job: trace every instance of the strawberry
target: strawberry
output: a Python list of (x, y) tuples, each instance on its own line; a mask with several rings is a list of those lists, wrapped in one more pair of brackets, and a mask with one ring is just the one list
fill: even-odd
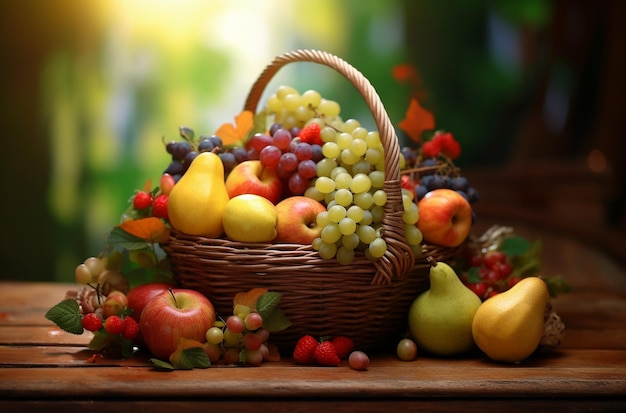
[(319, 124), (312, 122), (303, 128), (300, 132), (299, 136), (301, 141), (311, 144), (323, 145), (324, 142), (320, 136), (321, 128)]
[(152, 215), (158, 218), (162, 218), (169, 221), (168, 210), (167, 206), (168, 204), (168, 195), (161, 194), (156, 197), (152, 203)]
[(124, 321), (120, 317), (116, 315), (112, 315), (105, 320), (104, 325), (105, 330), (108, 334), (117, 335), (122, 334), (124, 330)]
[(334, 344), (337, 354), (337, 355), (341, 360), (347, 357), (353, 349), (354, 345), (353, 341), (349, 337), (343, 336), (337, 336), (332, 339), (332, 343)]
[(81, 320), (82, 325), (84, 329), (93, 332), (99, 330), (103, 324), (102, 320), (98, 314), (94, 313), (89, 313), (84, 316)]
[(322, 366), (326, 366), (335, 367), (340, 364), (340, 360), (337, 354), (335, 346), (331, 341), (324, 341), (315, 348), (314, 355), (315, 361)]
[(129, 340), (134, 340), (137, 336), (139, 332), (139, 324), (131, 317), (127, 317), (123, 319), (124, 323), (124, 328), (122, 333), (122, 337)]
[(147, 208), (151, 205), (152, 201), (152, 195), (149, 193), (144, 191), (140, 191), (135, 194), (135, 195), (133, 199), (133, 207), (136, 209), (141, 210)]
[(294, 362), (298, 364), (313, 364), (315, 360), (314, 354), (319, 343), (314, 337), (309, 335), (305, 335), (300, 338), (297, 343), (294, 350), (293, 355)]

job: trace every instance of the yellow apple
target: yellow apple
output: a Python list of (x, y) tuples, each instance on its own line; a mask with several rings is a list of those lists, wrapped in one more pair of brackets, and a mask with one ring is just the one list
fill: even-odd
[(233, 197), (229, 200), (224, 209), (223, 222), (224, 230), (228, 238), (235, 241), (244, 242), (271, 242), (276, 236), (276, 232), (277, 214), (275, 205), (267, 199), (260, 195), (252, 194), (244, 194)]
[(293, 243), (306, 245), (312, 243), (314, 239), (320, 236), (322, 227), (316, 224), (317, 215), (321, 212), (326, 211), (326, 207), (318, 201), (305, 196), (291, 196), (281, 201), (276, 205), (277, 219), (275, 242), (288, 243)]
[(450, 189), (437, 189), (427, 193), (418, 203), (419, 217), (417, 225), (423, 236), (425, 242), (445, 247), (455, 247), (459, 245), (466, 239), (470, 232), (472, 224), (472, 209), (469, 203), (462, 195), (455, 191)]

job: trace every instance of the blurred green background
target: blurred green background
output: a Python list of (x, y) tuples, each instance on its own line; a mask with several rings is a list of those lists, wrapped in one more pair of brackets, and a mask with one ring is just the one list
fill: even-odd
[[(463, 168), (504, 164), (515, 158), (583, 156), (590, 148), (590, 136), (597, 107), (600, 72), (607, 66), (602, 54), (611, 49), (608, 40), (616, 39), (607, 18), (621, 2), (574, 2), (539, 0), (414, 1), (410, 0), (264, 0), (153, 0), (44, 0), (40, 1), (0, 0), (1, 117), (4, 135), (1, 166), (3, 182), (1, 279), (73, 281), (74, 266), (101, 250), (109, 230), (117, 223), (133, 191), (150, 179), (156, 182), (169, 161), (161, 139), (177, 138), (179, 125), (191, 126), (198, 133), (211, 133), (241, 110), (249, 87), (274, 56), (296, 48), (323, 49), (344, 58), (361, 71), (376, 87), (395, 125), (402, 119), (412, 93), (418, 93), (423, 105), (435, 113), (437, 127), (452, 131), (465, 150), (458, 164)], [(372, 128), (372, 123), (358, 93), (332, 70), (298, 63), (281, 70), (267, 90), (285, 83), (303, 91), (312, 88), (341, 103), (343, 117), (355, 117)], [(392, 77), (393, 67), (407, 62), (420, 73), (415, 85), (401, 84)]]

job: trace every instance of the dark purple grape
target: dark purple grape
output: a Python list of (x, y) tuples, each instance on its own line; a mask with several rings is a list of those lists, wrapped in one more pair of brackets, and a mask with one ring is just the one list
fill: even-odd
[(300, 136), (301, 128), (294, 126), (288, 131), (291, 133), (292, 137), (298, 137)]
[(312, 144), (311, 147), (313, 155), (312, 160), (317, 163), (318, 162), (324, 158), (324, 156), (322, 152), (322, 148), (320, 145), (316, 144)]
[(466, 192), (460, 190), (456, 190), (456, 192), (460, 194), (462, 196), (469, 202), (469, 197)]
[(212, 152), (215, 147), (214, 143), (207, 137), (205, 137), (199, 142), (198, 147), (198, 152)]
[(176, 141), (171, 141), (166, 144), (166, 149), (167, 153), (172, 154), (174, 153), (175, 147), (177, 143)]
[(430, 185), (428, 186), (429, 190), (432, 190), (445, 188), (445, 177), (441, 176), (442, 175), (434, 174), (436, 175), (432, 175), (432, 180), (430, 181)]
[(280, 129), (282, 129), (282, 125), (278, 123), (273, 123), (275, 124), (272, 124), (269, 130), (270, 137), (271, 136), (273, 136), (276, 131)]
[(187, 170), (193, 161), (198, 155), (198, 152), (194, 151), (189, 151), (191, 152), (188, 152), (183, 161), (183, 165), (185, 169), (186, 170)]
[(432, 184), (431, 184), (434, 178), (434, 175), (427, 175), (420, 178), (420, 185), (424, 186), (428, 191), (430, 191), (432, 186)]
[(214, 135), (209, 138), (214, 145), (214, 147), (220, 148), (223, 146), (223, 142), (221, 138), (215, 135)]
[(183, 174), (185, 169), (183, 164), (182, 161), (176, 161), (177, 160), (170, 162), (170, 163), (164, 172), (169, 174), (173, 176), (176, 175), (181, 175)]
[(451, 189), (459, 191), (467, 192), (469, 185), (467, 178), (466, 178), (462, 176), (459, 176), (452, 178), (452, 184)]
[(236, 160), (234, 155), (230, 152), (223, 152), (218, 154), (224, 166), (224, 170), (226, 174), (230, 172), (236, 165)]
[[(432, 167), (437, 165), (437, 160), (433, 158), (427, 158), (421, 162), (420, 167)], [(433, 169), (431, 170), (427, 170), (422, 172), (423, 175), (430, 175), (435, 174), (436, 170), (437, 169)]]
[(415, 151), (412, 148), (408, 147), (402, 147), (401, 152), (404, 157), (406, 163), (406, 167), (408, 168), (412, 168), (415, 164), (417, 155)]
[(418, 201), (422, 199), (429, 191), (428, 191), (427, 187), (422, 184), (420, 184), (415, 187), (415, 191), (416, 197)]
[(474, 188), (473, 187), (469, 187), (467, 191), (467, 193), (469, 200), (470, 204), (472, 204), (478, 201), (479, 199), (479, 195), (478, 191)]
[(186, 141), (183, 141), (179, 142), (175, 142), (172, 154), (172, 159), (175, 160), (182, 161), (185, 157), (191, 150), (191, 145)]
[(241, 163), (247, 160), (248, 158), (248, 153), (245, 148), (241, 147), (234, 147), (231, 151), (231, 152), (234, 156), (236, 161), (236, 163)]

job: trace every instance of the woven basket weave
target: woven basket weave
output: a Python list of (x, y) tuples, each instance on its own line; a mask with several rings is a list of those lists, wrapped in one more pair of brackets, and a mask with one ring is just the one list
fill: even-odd
[(325, 336), (346, 335), (354, 340), (356, 349), (371, 350), (396, 340), (405, 327), (407, 311), (414, 298), (428, 287), (428, 255), (439, 261), (447, 261), (454, 253), (452, 249), (424, 246), (424, 255), (416, 259), (404, 237), (403, 211), (399, 164), (400, 150), (393, 126), (373, 86), (360, 72), (343, 60), (327, 52), (312, 50), (297, 50), (276, 57), (263, 71), (250, 90), (244, 109), (255, 112), (264, 89), (279, 69), (292, 62), (313, 62), (333, 69), (348, 79), (361, 94), (373, 116), (384, 148), (385, 166), (385, 178), (384, 189), (388, 196), (384, 211), (382, 236), (388, 245), (387, 254), (373, 263), (362, 254), (356, 254), (352, 265), (340, 265), (335, 259), (323, 260), (311, 245), (268, 243), (245, 243), (187, 235), (173, 230), (168, 242), (162, 245), (171, 260), (177, 283), (183, 287), (200, 291), (212, 301), (219, 315), (226, 316), (232, 314), (234, 294), (259, 287), (282, 293), (281, 307), (293, 325), (283, 332), (272, 334), (271, 339), (283, 351), (291, 350), (301, 335)]

